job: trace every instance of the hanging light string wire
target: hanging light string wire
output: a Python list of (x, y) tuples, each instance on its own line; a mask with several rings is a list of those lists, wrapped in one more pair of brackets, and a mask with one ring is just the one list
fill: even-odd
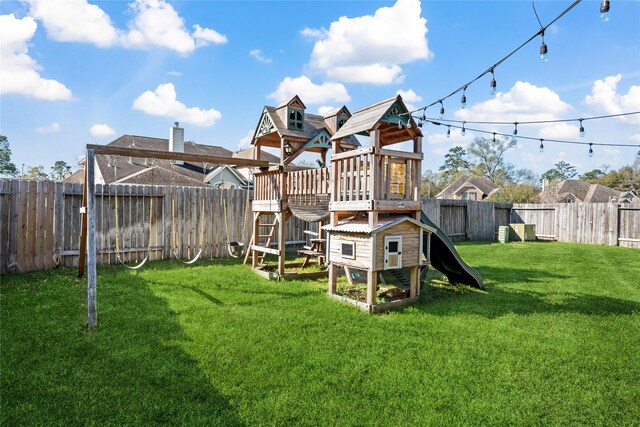
[[(517, 139), (522, 139), (540, 141), (558, 143), (580, 145), (599, 146), (622, 147), (640, 147), (640, 144), (630, 144), (608, 143), (587, 142), (564, 140), (548, 138), (531, 137), (518, 135)], [(444, 124), (439, 121), (431, 119), (426, 119), (425, 121), (434, 125), (440, 126), (443, 125), (451, 128), (464, 129), (468, 131), (497, 136), (502, 136), (516, 139), (512, 134), (490, 131), (463, 126), (459, 126), (451, 124)]]
[[(616, 114), (605, 115), (586, 117), (563, 119), (524, 121), (482, 121), (458, 120), (446, 119), (426, 118), (425, 121), (431, 121), (433, 120), (441, 122), (452, 123), (477, 124), (498, 125), (510, 125), (541, 124), (585, 121), (601, 119), (634, 115), (640, 114), (640, 111), (634, 111), (632, 112), (628, 112)], [(414, 119), (420, 119), (420, 117), (414, 117)]]
[(539, 36), (549, 27), (580, 3), (583, 0), (576, 0), (555, 18), (546, 25), (542, 27), (528, 39), (505, 56), (487, 69), (482, 73), (472, 80), (460, 86), (460, 87), (449, 94), (423, 107), (410, 112), (401, 114), (402, 115), (410, 114), (421, 111), (426, 111), (426, 109), (439, 103), (442, 104), (443, 101), (464, 90), (469, 86), (488, 74), (494, 72), (495, 68), (504, 62), (526, 45)]

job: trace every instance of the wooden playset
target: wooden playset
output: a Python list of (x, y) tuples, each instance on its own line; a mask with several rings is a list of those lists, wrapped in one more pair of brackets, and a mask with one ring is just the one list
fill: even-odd
[[(403, 305), (416, 299), (419, 294), (420, 270), (429, 265), (429, 242), (433, 228), (420, 222), (421, 210), (421, 188), (422, 134), (399, 95), (357, 111), (352, 115), (345, 106), (323, 116), (308, 114), (302, 100), (296, 96), (279, 107), (264, 107), (252, 142), (257, 161), (263, 147), (279, 148), (282, 164), (255, 172), (253, 211), (254, 230), (246, 261), (250, 258), (254, 269), (267, 275), (287, 278), (287, 272), (285, 223), (292, 215), (319, 224), (308, 247), (298, 252), (306, 257), (304, 265), (314, 256), (321, 262), (328, 261), (329, 294), (347, 300), (369, 311), (384, 310), (393, 305)], [(318, 152), (320, 168), (299, 170), (291, 162), (305, 152)], [(350, 294), (340, 295), (338, 281), (352, 286), (358, 282), (366, 288), (366, 297), (351, 299)], [(379, 278), (386, 282), (394, 280), (396, 292), (387, 295), (389, 303), (378, 302)], [(267, 254), (277, 255), (277, 266), (273, 267), (264, 262)], [(401, 142), (410, 146), (410, 152), (388, 148)], [(370, 146), (362, 147), (356, 135), (370, 138)], [(325, 167), (328, 149), (332, 150), (329, 167)], [(276, 249), (270, 246), (276, 234), (278, 244)], [(389, 272), (386, 281), (380, 272)], [(270, 218), (266, 224), (262, 218)]]

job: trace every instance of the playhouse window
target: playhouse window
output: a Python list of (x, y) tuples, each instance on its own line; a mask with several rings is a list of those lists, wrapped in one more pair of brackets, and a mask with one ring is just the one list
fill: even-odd
[(294, 109), (290, 108), (289, 111), (288, 128), (292, 129), (303, 130), (303, 124), (304, 114), (302, 110)]
[(341, 245), (341, 254), (342, 258), (355, 259), (355, 242), (342, 242)]
[(337, 124), (337, 128), (339, 129), (344, 125), (347, 120), (346, 118), (342, 117), (341, 116), (338, 120)]

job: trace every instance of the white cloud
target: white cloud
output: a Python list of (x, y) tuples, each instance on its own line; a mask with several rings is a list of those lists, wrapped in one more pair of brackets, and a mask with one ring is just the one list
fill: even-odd
[(351, 99), (344, 85), (340, 83), (330, 82), (326, 82), (319, 85), (314, 83), (307, 76), (302, 76), (295, 78), (285, 77), (274, 92), (267, 96), (279, 102), (287, 101), (297, 94), (305, 104), (320, 104), (329, 101), (340, 103), (349, 102)]
[(212, 29), (206, 28), (202, 28), (200, 25), (196, 24), (192, 26), (194, 27), (193, 37), (196, 41), (197, 47), (206, 46), (210, 43), (217, 44), (225, 44), (229, 41), (226, 36)]
[(474, 137), (472, 133), (468, 132), (463, 136), (460, 129), (451, 128), (451, 133), (449, 137), (446, 136), (447, 128), (446, 126), (436, 126), (430, 124), (428, 130), (423, 128), (423, 132), (427, 135), (427, 143), (432, 146), (432, 152), (437, 155), (442, 156), (448, 152), (451, 147), (458, 146), (466, 147), (473, 141)]
[(101, 137), (110, 136), (115, 134), (115, 130), (105, 124), (95, 124), (91, 126), (89, 130), (91, 135), (95, 137)]
[[(627, 94), (621, 95), (617, 93), (617, 87), (622, 77), (620, 73), (614, 76), (609, 76), (602, 80), (595, 81), (593, 85), (591, 95), (587, 95), (584, 100), (587, 105), (594, 107), (599, 111), (603, 111), (607, 114), (617, 114), (636, 111), (640, 111), (640, 86), (634, 85), (630, 87)], [(640, 123), (640, 118), (637, 114), (636, 116), (621, 117), (620, 120), (630, 123)]]
[(84, 0), (47, 1), (37, 0), (26, 0), (30, 8), (30, 15), (34, 18), (41, 20), (50, 38), (57, 41), (70, 42), (75, 41), (91, 43), (101, 47), (108, 47), (117, 43), (118, 31), (112, 24), (109, 16), (99, 6), (91, 4)]
[(538, 132), (538, 137), (546, 139), (563, 139), (576, 140), (579, 136), (579, 127), (568, 123), (555, 123), (550, 125), (546, 125), (540, 128)]
[(0, 64), (0, 94), (18, 94), (44, 100), (72, 100), (72, 92), (63, 84), (57, 81), (41, 77), (40, 72), (42, 68), (35, 60), (28, 55), (28, 42), (34, 35), (38, 25), (33, 18), (29, 17), (18, 19), (12, 14), (8, 15), (0, 15)]
[(137, 98), (133, 104), (133, 108), (144, 112), (151, 115), (166, 117), (182, 122), (202, 127), (213, 126), (222, 116), (220, 112), (214, 109), (208, 109), (206, 110), (195, 107), (190, 108), (177, 100), (175, 88), (172, 83), (161, 84), (153, 91), (146, 91)]
[(172, 70), (167, 73), (167, 74), (171, 76), (182, 76), (183, 74), (183, 73), (178, 71)]
[(320, 106), (318, 109), (318, 114), (323, 116), (329, 112), (335, 109), (337, 107), (329, 106)]
[(245, 149), (251, 147), (251, 142), (253, 138), (254, 132), (254, 130), (249, 130), (246, 135), (242, 137), (239, 141), (238, 146), (238, 148), (243, 149)]
[(396, 92), (396, 94), (401, 96), (405, 104), (410, 111), (416, 110), (419, 107), (414, 104), (420, 102), (424, 99), (415, 93), (412, 89), (405, 91), (401, 89)]
[(457, 110), (453, 115), (459, 120), (488, 121), (529, 121), (558, 119), (558, 114), (568, 111), (572, 107), (561, 100), (559, 95), (545, 87), (538, 87), (527, 82), (517, 81), (508, 93), (500, 92), (494, 97), (487, 101), (476, 104), (469, 108)]
[(35, 18), (42, 21), (47, 31), (48, 36), (57, 41), (91, 43), (103, 48), (119, 45), (129, 48), (146, 49), (155, 46), (167, 48), (183, 54), (191, 53), (197, 48), (212, 44), (223, 44), (227, 42), (226, 36), (210, 28), (204, 28), (197, 24), (192, 26), (193, 32), (187, 30), (184, 20), (166, 0), (136, 0), (128, 5), (134, 16), (126, 30), (114, 27), (108, 14), (98, 6), (85, 0), (46, 1), (40, 0), (24, 0), (30, 4), (30, 14)]
[(426, 60), (434, 56), (428, 47), (426, 36), (427, 31), (426, 20), (421, 17), (421, 5), (419, 0), (398, 0), (393, 6), (380, 8), (373, 14), (353, 18), (341, 17), (336, 21), (332, 22), (328, 30), (307, 28), (302, 31), (303, 36), (316, 38), (310, 62), (312, 69), (321, 71), (330, 79), (339, 81), (380, 84), (397, 83), (403, 81), (401, 65), (418, 60)]
[[(594, 153), (594, 158), (596, 154), (600, 154), (602, 159), (605, 159), (607, 163), (616, 163), (623, 164), (624, 160), (627, 160), (622, 158), (622, 153), (620, 149), (609, 147), (599, 147), (595, 146), (597, 147), (593, 147)], [(597, 153), (598, 150), (602, 150), (602, 153)], [(633, 162), (633, 160), (630, 161)]]
[(634, 142), (640, 143), (640, 133), (637, 133), (630, 136), (629, 139)]
[(249, 52), (249, 54), (259, 62), (266, 63), (270, 63), (272, 62), (272, 58), (266, 57), (260, 49), (254, 49)]
[(57, 133), (61, 131), (61, 127), (58, 122), (54, 122), (48, 125), (36, 128), (35, 131), (36, 133), (43, 134)]

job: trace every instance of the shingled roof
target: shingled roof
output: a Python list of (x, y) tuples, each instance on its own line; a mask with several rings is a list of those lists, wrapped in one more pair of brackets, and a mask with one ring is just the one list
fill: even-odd
[(439, 193), (434, 198), (451, 199), (455, 197), (453, 196), (466, 186), (472, 186), (483, 192), (487, 196), (498, 190), (500, 187), (486, 178), (467, 175), (462, 175), (446, 187)]
[(628, 192), (623, 192), (598, 184), (593, 184), (579, 180), (563, 180), (548, 187), (538, 195), (539, 202), (546, 203), (560, 203), (570, 201), (574, 201), (586, 203), (607, 203), (613, 201), (618, 201)]

